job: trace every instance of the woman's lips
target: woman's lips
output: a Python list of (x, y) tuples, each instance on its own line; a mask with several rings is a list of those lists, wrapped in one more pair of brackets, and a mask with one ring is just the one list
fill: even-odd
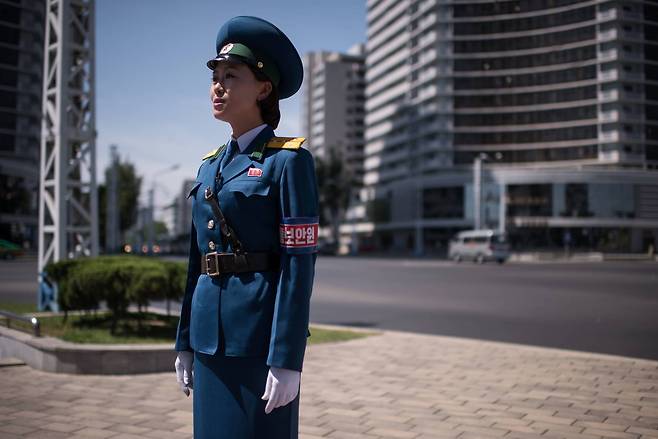
[(221, 108), (221, 106), (225, 105), (225, 100), (219, 98), (215, 98), (214, 100), (213, 98), (213, 106), (216, 110), (217, 109)]

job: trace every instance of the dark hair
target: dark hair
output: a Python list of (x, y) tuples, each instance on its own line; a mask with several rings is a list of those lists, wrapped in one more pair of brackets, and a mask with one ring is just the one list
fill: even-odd
[(257, 80), (262, 81), (269, 81), (272, 85), (272, 90), (266, 98), (257, 102), (263, 121), (273, 129), (277, 129), (281, 116), (279, 108), (279, 97), (277, 88), (267, 76), (263, 72), (259, 71), (254, 67), (248, 64), (247, 65), (253, 73)]

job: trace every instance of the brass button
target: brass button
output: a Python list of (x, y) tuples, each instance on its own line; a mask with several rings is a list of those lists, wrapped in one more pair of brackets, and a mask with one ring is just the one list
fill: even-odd
[(210, 219), (207, 224), (208, 229), (213, 229), (214, 225), (214, 220), (212, 219)]
[(209, 241), (208, 246), (210, 250), (215, 250), (216, 245), (215, 244), (213, 241)]

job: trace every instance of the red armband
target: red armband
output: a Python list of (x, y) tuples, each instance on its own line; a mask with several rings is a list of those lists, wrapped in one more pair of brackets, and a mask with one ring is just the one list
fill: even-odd
[(280, 245), (283, 252), (290, 253), (312, 253), (317, 251), (317, 244), (319, 228), (319, 217), (284, 217), (280, 226)]

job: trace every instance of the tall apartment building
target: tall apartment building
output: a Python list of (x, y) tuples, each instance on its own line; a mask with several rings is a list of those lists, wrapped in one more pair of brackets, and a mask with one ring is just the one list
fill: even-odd
[(191, 179), (187, 179), (183, 181), (180, 193), (175, 197), (173, 204), (173, 229), (172, 233), (175, 237), (184, 236), (186, 244), (189, 236), (192, 222), (192, 202), (188, 197), (189, 191), (194, 187), (195, 180)]
[(560, 248), (567, 243), (571, 248), (607, 251), (642, 251), (658, 244), (658, 6), (655, 2), (621, 1), (526, 0), (522, 1), (367, 0), (365, 152), (363, 201), (350, 210), (354, 223), (341, 226), (344, 238), (357, 237), (362, 248), (443, 252), (452, 233), (474, 227), (474, 158), (483, 157), (480, 215), (483, 227), (504, 230), (515, 248)]
[(357, 181), (362, 180), (363, 170), (365, 78), (365, 63), (364, 44), (359, 44), (351, 48), (347, 53), (327, 52), (309, 52), (303, 58), (304, 72), (302, 116), (302, 130), (307, 140), (305, 145), (316, 157), (325, 158), (328, 149), (335, 148), (339, 150), (344, 161), (354, 174)]
[(45, 1), (0, 0), (0, 238), (36, 249), (38, 236), (38, 206), (42, 87), (45, 16)]

